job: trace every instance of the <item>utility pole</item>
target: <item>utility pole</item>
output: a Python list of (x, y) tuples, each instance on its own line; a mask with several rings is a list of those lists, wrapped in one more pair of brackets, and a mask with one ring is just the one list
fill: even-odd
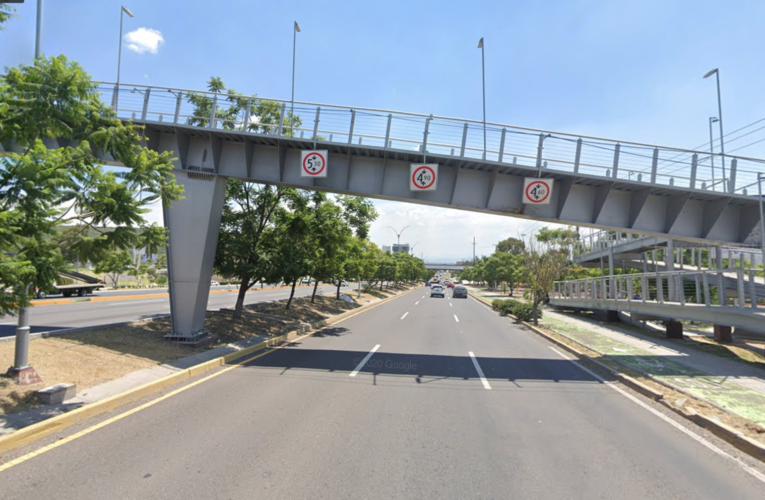
[(476, 242), (475, 241), (475, 237), (473, 237), (473, 244), (472, 242), (473, 250), (473, 266), (475, 267), (476, 262), (475, 249)]

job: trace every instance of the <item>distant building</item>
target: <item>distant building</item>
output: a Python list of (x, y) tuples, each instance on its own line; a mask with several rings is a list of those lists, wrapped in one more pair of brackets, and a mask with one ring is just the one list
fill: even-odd
[(382, 248), (383, 253), (389, 253), (391, 251), (391, 247), (387, 245), (383, 245)]
[(408, 243), (404, 243), (406, 244), (393, 244), (392, 247), (392, 252), (395, 253), (403, 252), (408, 254), (409, 252), (410, 254), (410, 247)]

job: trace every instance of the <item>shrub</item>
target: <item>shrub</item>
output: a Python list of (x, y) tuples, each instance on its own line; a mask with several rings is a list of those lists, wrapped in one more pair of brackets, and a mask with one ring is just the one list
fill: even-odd
[[(512, 314), (517, 317), (519, 321), (529, 322), (533, 320), (533, 305), (530, 303), (518, 303), (516, 307), (513, 308)], [(542, 318), (542, 311), (540, 306), (537, 311), (537, 318), (540, 319)]]

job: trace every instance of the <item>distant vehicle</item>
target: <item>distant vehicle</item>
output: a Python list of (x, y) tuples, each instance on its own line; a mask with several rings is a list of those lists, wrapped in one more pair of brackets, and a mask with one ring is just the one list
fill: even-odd
[(447, 289), (448, 288), (454, 288), (455, 286), (453, 282), (448, 281), (449, 282), (446, 282)]
[(455, 286), (453, 292), (452, 297), (455, 298), (463, 298), (467, 299), (468, 297), (468, 292), (466, 287), (459, 285)]
[(427, 287), (431, 286), (431, 282), (429, 281), (425, 281), (425, 286), (429, 286)]
[(61, 293), (65, 297), (70, 297), (74, 295), (83, 297), (105, 286), (105, 283), (101, 280), (88, 275), (73, 271), (61, 271), (57, 274), (67, 282), (71, 282), (71, 284), (63, 284), (55, 283), (49, 288), (44, 289), (38, 288), (35, 291), (36, 298), (40, 299), (44, 298), (49, 294)]
[(430, 297), (439, 296), (442, 298), (445, 298), (445, 294), (444, 289), (442, 286), (438, 285), (434, 285), (431, 289)]
[(216, 281), (212, 280), (211, 281), (211, 286), (220, 286), (220, 283)]

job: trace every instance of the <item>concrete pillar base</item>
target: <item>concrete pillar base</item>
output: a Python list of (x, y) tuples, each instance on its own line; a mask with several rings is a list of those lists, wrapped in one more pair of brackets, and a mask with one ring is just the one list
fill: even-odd
[(607, 310), (605, 316), (605, 320), (608, 322), (613, 322), (617, 323), (621, 322), (619, 314), (619, 311)]
[(714, 339), (719, 342), (732, 343), (733, 339), (732, 338), (732, 328), (729, 326), (718, 325), (714, 325)]
[(674, 339), (683, 339), (683, 327), (682, 322), (671, 320), (665, 322), (666, 332), (666, 337)]
[(31, 365), (20, 369), (10, 367), (6, 373), (6, 376), (10, 378), (18, 385), (23, 386), (36, 384), (42, 382), (42, 380), (36, 371)]

